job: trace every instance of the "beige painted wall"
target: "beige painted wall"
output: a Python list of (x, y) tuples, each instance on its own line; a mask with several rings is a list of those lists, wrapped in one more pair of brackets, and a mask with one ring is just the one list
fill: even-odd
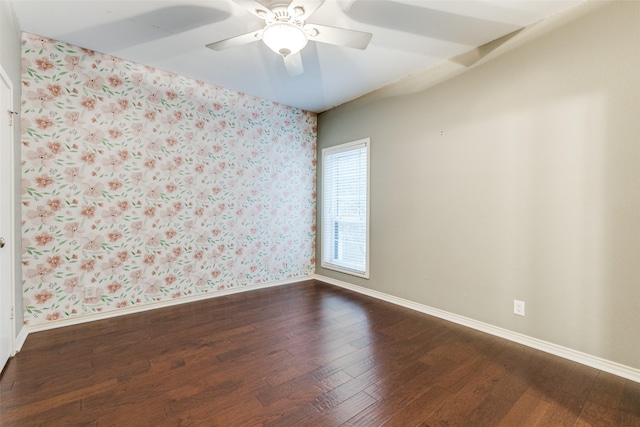
[[(20, 112), (21, 74), (20, 60), (21, 54), (21, 37), (15, 17), (8, 1), (0, 1), (0, 63), (13, 84), (14, 110)], [(15, 199), (14, 222), (14, 235), (15, 241), (13, 247), (15, 260), (19, 260), (15, 265), (15, 275), (16, 281), (14, 289), (15, 301), (15, 316), (16, 333), (20, 332), (23, 321), (22, 305), (21, 266), (20, 262), (21, 256), (20, 240), (21, 230), (20, 222), (21, 212), (19, 200)], [(14, 194), (19, 195), (21, 191), (20, 158), (20, 126), (14, 126)]]
[[(327, 112), (319, 116), (319, 148), (371, 136), (371, 276), (366, 280), (318, 268), (317, 273), (431, 306), (636, 368), (640, 365), (640, 1), (594, 3), (563, 18), (563, 26), (546, 25), (544, 32), (531, 38), (532, 29), (523, 31), (497, 49), (508, 51), (439, 85), (414, 91), (388, 89)], [(526, 318), (513, 315), (513, 299), (526, 301)], [(528, 41), (511, 50), (507, 47), (529, 37)]]

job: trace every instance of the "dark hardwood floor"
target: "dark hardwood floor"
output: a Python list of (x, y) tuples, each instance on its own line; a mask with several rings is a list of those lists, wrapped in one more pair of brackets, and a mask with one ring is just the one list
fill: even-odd
[(435, 318), (322, 283), (311, 281), (265, 289), (31, 334), (20, 353), (8, 363), (0, 380), (0, 425), (5, 426), (73, 425), (126, 426), (341, 426), (456, 426), (640, 426), (640, 384)]

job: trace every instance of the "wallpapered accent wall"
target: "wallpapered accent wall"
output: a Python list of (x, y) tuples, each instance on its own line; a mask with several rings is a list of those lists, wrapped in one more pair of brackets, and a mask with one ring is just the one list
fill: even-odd
[[(23, 275), (25, 322), (31, 324), (108, 311), (251, 284), (307, 275), (314, 271), (316, 142), (316, 115), (56, 41), (25, 33), (23, 39), (22, 137), (23, 193)], [(96, 286), (96, 297), (85, 298), (84, 287)]]

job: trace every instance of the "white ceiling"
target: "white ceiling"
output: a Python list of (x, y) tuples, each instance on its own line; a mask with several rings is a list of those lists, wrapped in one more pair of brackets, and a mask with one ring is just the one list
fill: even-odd
[[(315, 112), (321, 112), (428, 68), (583, 2), (578, 0), (326, 0), (307, 22), (370, 32), (374, 35), (365, 51), (312, 42), (301, 52), (305, 73), (292, 77), (287, 74), (280, 57), (259, 42), (219, 52), (205, 48), (205, 44), (262, 28), (265, 22), (230, 0), (176, 0), (172, 1), (138, 0), (117, 1), (103, 0), (12, 0), (12, 5), (22, 30), (94, 50), (284, 104)], [(287, 3), (291, 0), (263, 0), (262, 4)]]

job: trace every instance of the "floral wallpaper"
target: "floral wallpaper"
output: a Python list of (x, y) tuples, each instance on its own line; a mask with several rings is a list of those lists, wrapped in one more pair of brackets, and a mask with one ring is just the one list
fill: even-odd
[[(27, 33), (23, 34), (22, 141), (23, 282), (25, 323), (34, 324), (248, 285), (308, 275), (315, 269), (315, 217), (316, 115), (310, 113)], [(86, 286), (95, 286), (95, 297), (85, 298)]]

